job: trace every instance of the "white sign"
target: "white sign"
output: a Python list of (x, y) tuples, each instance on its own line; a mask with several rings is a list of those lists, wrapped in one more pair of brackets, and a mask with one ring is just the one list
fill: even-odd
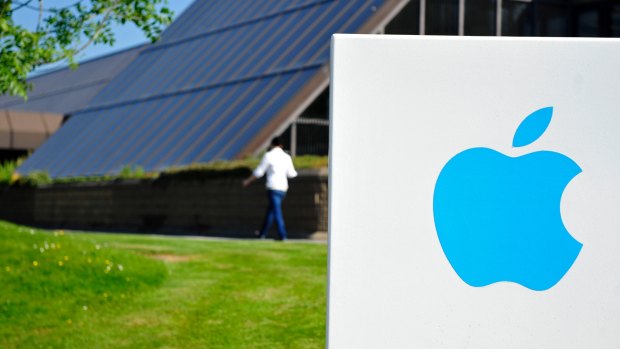
[(335, 35), (332, 44), (332, 107), (331, 111), (328, 346), (334, 348), (620, 348), (620, 39), (483, 38)]

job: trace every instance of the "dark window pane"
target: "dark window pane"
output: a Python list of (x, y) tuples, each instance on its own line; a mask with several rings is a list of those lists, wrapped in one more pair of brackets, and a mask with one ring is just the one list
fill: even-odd
[[(297, 124), (297, 134), (296, 155), (327, 155), (329, 148), (329, 125), (309, 124)], [(290, 150), (292, 149), (291, 140), (291, 128), (290, 125), (280, 137), (283, 143), (284, 149)]]
[(600, 35), (599, 30), (599, 11), (593, 9), (593, 10), (584, 11), (577, 14), (577, 36), (586, 37), (596, 37)]
[(616, 5), (613, 9), (612, 11), (611, 20), (612, 33), (610, 34), (614, 37), (620, 37), (620, 6)]
[(569, 15), (567, 6), (557, 5), (545, 5), (541, 4), (536, 7), (537, 29), (537, 36), (551, 36), (558, 37), (569, 36)]
[(458, 35), (458, 18), (459, 0), (434, 0), (426, 2), (426, 34), (435, 35)]
[(533, 26), (532, 5), (531, 3), (527, 3), (515, 1), (504, 1), (502, 11), (502, 35), (507, 36), (533, 36)]
[(465, 35), (471, 35), (488, 36), (496, 34), (496, 0), (466, 0), (465, 5)]
[(420, 0), (411, 0), (391, 22), (386, 26), (385, 30), (385, 34), (419, 34), (419, 22), (420, 4)]
[(329, 120), (329, 100), (330, 90), (328, 86), (306, 109), (306, 110), (301, 113), (301, 117), (305, 118), (320, 119)]

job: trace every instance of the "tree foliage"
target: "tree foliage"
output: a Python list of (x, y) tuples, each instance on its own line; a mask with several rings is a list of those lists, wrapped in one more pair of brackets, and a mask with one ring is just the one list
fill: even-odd
[[(167, 6), (167, 0), (77, 0), (73, 4), (62, 7), (50, 7), (49, 3), (53, 3), (58, 1), (30, 0), (0, 0), (0, 94), (8, 94), (26, 97), (30, 87), (26, 80), (28, 74), (39, 66), (66, 60), (72, 67), (76, 66), (74, 57), (92, 44), (100, 44), (113, 45), (116, 40), (111, 25), (132, 23), (142, 30), (151, 41), (156, 41), (164, 28), (172, 19), (172, 13)], [(18, 11), (29, 11), (38, 13), (38, 20), (35, 28), (27, 28), (14, 22), (14, 14)]]

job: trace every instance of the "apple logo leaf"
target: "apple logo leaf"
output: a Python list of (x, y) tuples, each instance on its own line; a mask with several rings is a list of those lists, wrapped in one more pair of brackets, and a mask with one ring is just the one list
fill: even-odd
[(533, 112), (522, 121), (515, 134), (513, 140), (513, 147), (520, 147), (528, 145), (537, 140), (546, 130), (551, 120), (553, 112), (553, 107), (545, 107)]

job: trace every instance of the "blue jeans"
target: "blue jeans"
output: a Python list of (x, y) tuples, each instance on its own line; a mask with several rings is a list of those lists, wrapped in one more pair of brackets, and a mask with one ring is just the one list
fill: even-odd
[(272, 190), (268, 190), (267, 193), (269, 204), (265, 217), (262, 229), (261, 228), (260, 235), (263, 236), (267, 236), (268, 231), (274, 219), (275, 219), (279, 235), (281, 239), (287, 239), (287, 232), (285, 228), (284, 220), (281, 207), (281, 204), (287, 192), (282, 191)]

